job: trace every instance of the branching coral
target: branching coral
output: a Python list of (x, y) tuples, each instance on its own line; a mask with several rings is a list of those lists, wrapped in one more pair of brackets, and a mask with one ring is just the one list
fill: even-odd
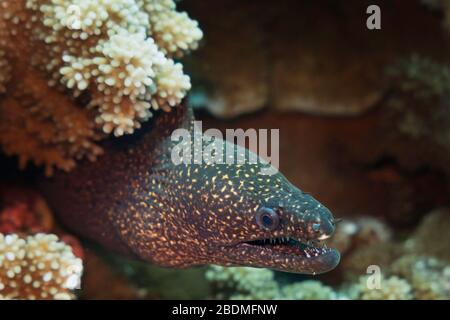
[(450, 227), (450, 208), (439, 208), (428, 213), (412, 236), (405, 242), (405, 249), (408, 253), (412, 253), (429, 256), (433, 256), (447, 263), (450, 263), (450, 235), (448, 231)]
[[(8, 80), (13, 84), (0, 101), (0, 142), (7, 154), (18, 155), (22, 166), (31, 160), (38, 165), (45, 165), (49, 175), (54, 167), (68, 171), (75, 166), (75, 159), (84, 158), (95, 160), (101, 151), (96, 142), (112, 133), (116, 136), (131, 133), (152, 116), (151, 109), (168, 110), (181, 102), (191, 86), (189, 77), (183, 73), (182, 65), (173, 61), (172, 56), (180, 57), (185, 52), (195, 48), (203, 35), (197, 24), (184, 13), (177, 12), (174, 0), (7, 0), (1, 2), (0, 27), (0, 91), (5, 91)], [(12, 65), (14, 72), (9, 72)]]
[(346, 299), (346, 296), (338, 293), (331, 288), (323, 284), (319, 281), (313, 280), (307, 280), (305, 281), (297, 282), (281, 287), (280, 296), (279, 298), (283, 299), (298, 300), (325, 300)]
[(414, 138), (427, 138), (444, 145), (448, 144), (450, 134), (448, 132), (448, 106), (444, 102), (450, 91), (450, 68), (446, 65), (439, 63), (428, 58), (417, 55), (413, 55), (403, 59), (388, 68), (387, 72), (392, 78), (396, 93), (391, 102), (393, 111), (397, 110), (399, 115), (399, 131)]
[(356, 284), (352, 285), (348, 291), (350, 297), (354, 299), (371, 300), (409, 300), (413, 298), (411, 285), (407, 281), (396, 276), (387, 277), (381, 276), (380, 280), (381, 288), (372, 288), (366, 284), (369, 276), (362, 276)]
[(383, 268), (390, 265), (398, 256), (402, 251), (402, 246), (392, 241), (392, 232), (388, 226), (382, 220), (372, 217), (366, 216), (362, 216), (357, 218), (351, 218), (345, 219), (337, 225), (336, 230), (332, 238), (328, 241), (328, 245), (335, 248), (338, 248), (342, 255), (340, 264), (345, 279), (353, 279), (365, 273), (368, 265), (378, 265)]
[(368, 245), (357, 248), (346, 255), (343, 260), (341, 266), (345, 273), (345, 278), (351, 280), (352, 280), (366, 273), (369, 266), (374, 265), (379, 266), (382, 270), (386, 270), (402, 253), (402, 246), (396, 243), (385, 243), (381, 243)]
[(386, 114), (388, 123), (395, 123), (400, 134), (412, 140), (425, 150), (427, 155), (422, 157), (418, 155), (414, 159), (404, 158), (399, 154), (401, 161), (406, 163), (423, 162), (428, 161), (425, 159), (433, 158), (433, 166), (448, 172), (448, 167), (450, 144), (450, 117), (448, 99), (450, 92), (450, 68), (448, 64), (433, 60), (416, 54), (402, 60), (389, 68), (388, 71), (392, 78), (393, 91), (388, 101), (389, 107)]
[(8, 235), (0, 234), (0, 299), (70, 299), (74, 298), (73, 290), (78, 287), (82, 271), (82, 267), (81, 260), (75, 257), (70, 247), (62, 242), (61, 243), (55, 235), (47, 234), (37, 234), (23, 239), (14, 234)]
[(414, 291), (415, 298), (419, 299), (428, 300), (444, 299), (446, 300), (450, 299), (450, 267), (441, 261), (432, 257), (411, 255), (407, 255), (397, 260), (392, 266), (390, 271), (393, 273), (403, 277), (409, 281)]
[(211, 266), (209, 270), (206, 273), (206, 278), (216, 287), (218, 294), (218, 298), (241, 299), (273, 299), (279, 296), (279, 289), (278, 284), (274, 279), (273, 271), (266, 269), (259, 269), (247, 267), (233, 267)]
[(145, 10), (149, 13), (151, 33), (157, 44), (166, 55), (179, 57), (182, 56), (184, 51), (196, 49), (199, 41), (203, 35), (196, 21), (190, 19), (185, 12), (179, 12), (175, 11), (175, 2), (172, 0), (140, 0), (143, 2)]
[(279, 284), (274, 278), (274, 272), (267, 269), (260, 269), (245, 267), (230, 267), (212, 266), (206, 273), (206, 277), (213, 285), (218, 294), (217, 298), (242, 299), (273, 299), (294, 300), (333, 299), (344, 298), (345, 296), (339, 294), (329, 287), (322, 284), (320, 281), (310, 280), (284, 285)]
[(17, 86), (20, 93), (7, 96), (3, 99), (3, 103), (0, 107), (0, 141), (6, 154), (19, 155), (19, 164), (21, 168), (25, 167), (28, 161), (32, 160), (37, 165), (45, 165), (47, 174), (51, 175), (55, 167), (68, 171), (75, 166), (75, 160), (85, 157), (94, 160), (103, 151), (95, 144), (103, 135), (95, 130), (93, 121), (88, 110), (72, 106), (71, 99), (57, 91), (48, 91), (45, 83), (40, 79), (34, 79), (30, 76)]
[(352, 218), (346, 219), (337, 225), (335, 232), (330, 240), (329, 245), (332, 247), (338, 248), (341, 253), (345, 253), (348, 251), (356, 249), (360, 247), (379, 243), (389, 241), (391, 237), (391, 231), (383, 221), (372, 217), (364, 216), (357, 218)]

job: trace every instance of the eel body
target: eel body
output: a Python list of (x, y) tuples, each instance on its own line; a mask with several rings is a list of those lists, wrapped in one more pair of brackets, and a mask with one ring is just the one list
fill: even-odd
[[(283, 271), (311, 274), (327, 272), (339, 263), (339, 254), (336, 250), (324, 247), (317, 242), (330, 237), (334, 230), (334, 220), (330, 211), (311, 196), (296, 188), (280, 173), (269, 175), (258, 174), (265, 162), (237, 164), (174, 164), (171, 155), (175, 143), (171, 137), (174, 130), (181, 128), (192, 131), (194, 127), (192, 110), (180, 106), (169, 113), (162, 113), (132, 136), (108, 141), (104, 144), (105, 154), (95, 162), (83, 161), (70, 173), (57, 173), (53, 178), (43, 179), (41, 188), (61, 222), (77, 233), (115, 251), (142, 259), (161, 266), (182, 267), (205, 264), (236, 265), (270, 268)], [(247, 149), (222, 141), (222, 147), (233, 147), (236, 153), (250, 154)]]

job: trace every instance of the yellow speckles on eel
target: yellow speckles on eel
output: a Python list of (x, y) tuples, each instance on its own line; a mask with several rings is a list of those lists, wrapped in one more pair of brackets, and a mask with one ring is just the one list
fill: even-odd
[[(272, 268), (285, 271), (315, 274), (332, 270), (339, 262), (339, 253), (332, 249), (311, 246), (312, 241), (329, 237), (334, 229), (334, 220), (328, 209), (287, 181), (280, 173), (270, 176), (259, 175), (261, 164), (189, 164), (174, 165), (171, 159), (172, 142), (170, 136), (173, 130), (181, 127), (192, 130), (193, 117), (192, 110), (180, 107), (167, 114), (162, 114), (132, 137), (122, 138), (104, 145), (106, 152), (101, 161), (81, 163), (71, 174), (59, 174), (54, 179), (43, 181), (43, 187), (51, 203), (59, 214), (62, 221), (81, 234), (117, 251), (138, 257), (162, 266), (181, 267), (202, 264), (241, 265)], [(249, 153), (246, 149), (224, 142), (224, 146), (235, 147), (235, 153)]]

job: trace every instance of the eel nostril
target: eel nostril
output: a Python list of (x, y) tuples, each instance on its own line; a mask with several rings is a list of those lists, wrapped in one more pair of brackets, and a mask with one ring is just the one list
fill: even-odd
[(312, 231), (319, 234), (318, 240), (324, 240), (330, 238), (334, 232), (335, 228), (333, 221), (325, 220), (321, 220), (323, 221), (312, 223), (311, 227)]

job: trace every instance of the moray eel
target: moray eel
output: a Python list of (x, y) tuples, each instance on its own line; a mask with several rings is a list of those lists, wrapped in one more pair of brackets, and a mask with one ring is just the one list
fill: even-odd
[[(334, 230), (334, 220), (330, 211), (311, 196), (294, 187), (280, 172), (270, 176), (258, 174), (264, 163), (252, 164), (187, 164), (175, 165), (171, 159), (171, 152), (174, 142), (171, 138), (171, 133), (178, 128), (193, 130), (193, 113), (190, 108), (178, 107), (167, 113), (162, 113), (132, 136), (108, 141), (104, 144), (105, 154), (95, 162), (82, 161), (73, 172), (67, 173), (60, 172), (50, 179), (43, 179), (41, 189), (62, 223), (75, 232), (115, 251), (142, 259), (161, 266), (174, 267), (185, 267), (205, 264), (234, 265), (271, 268), (282, 271), (309, 274), (320, 274), (331, 270), (338, 264), (340, 257), (339, 252), (316, 243), (330, 237)], [(231, 144), (237, 152), (250, 153), (247, 149)], [(229, 142), (224, 142), (224, 146), (230, 146)]]

